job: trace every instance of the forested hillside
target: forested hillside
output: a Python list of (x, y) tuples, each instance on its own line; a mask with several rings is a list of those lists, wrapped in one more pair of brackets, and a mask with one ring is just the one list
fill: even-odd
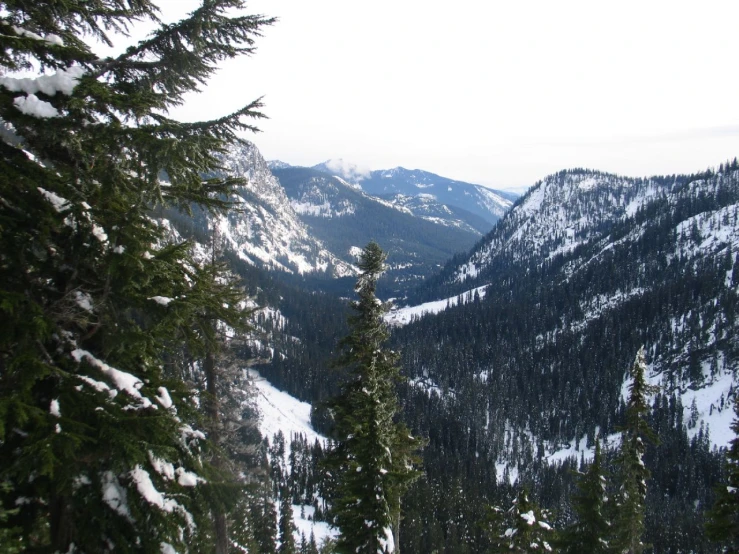
[[(625, 374), (640, 346), (645, 345), (649, 381), (660, 388), (650, 399), (650, 421), (661, 441), (647, 450), (646, 459), (653, 475), (648, 489), (647, 536), (658, 552), (708, 548), (702, 525), (704, 510), (713, 502), (712, 490), (722, 473), (721, 456), (713, 450), (729, 439), (736, 359), (736, 248), (739, 181), (735, 162), (701, 175), (634, 180), (580, 170), (558, 173), (533, 189), (464, 260), (460, 255), (434, 283), (424, 284), (418, 298), (443, 297), (470, 288), (485, 287), (477, 299), (394, 329), (394, 339), (410, 382), (401, 389), (406, 419), (415, 432), (430, 439), (424, 454), (426, 477), (413, 487), (408, 497), (406, 547), (419, 553), (441, 539), (455, 551), (483, 552), (487, 543), (478, 526), (492, 500), (515, 494), (507, 482), (528, 483), (536, 497), (555, 512), (557, 524), (563, 525), (571, 518), (574, 481), (569, 472), (591, 456), (596, 438), (602, 442), (606, 463), (612, 466), (625, 414)], [(292, 380), (295, 393), (302, 394), (298, 366), (279, 365), (284, 383)], [(323, 410), (317, 410), (315, 422), (322, 424)]]
[[(62, 2), (0, 2), (0, 494), (0, 554), (123, 553), (310, 554), (474, 553), (539, 551), (623, 553), (723, 553), (739, 535), (736, 523), (739, 464), (737, 377), (739, 365), (739, 163), (736, 159), (701, 173), (636, 179), (577, 168), (545, 177), (521, 199), (416, 169), (352, 173), (353, 184), (320, 170), (274, 165), (274, 175), (254, 144), (241, 138), (263, 116), (259, 99), (211, 121), (187, 124), (166, 115), (212, 76), (221, 62), (254, 52), (254, 41), (274, 19), (242, 13), (242, 0), (204, 0), (181, 20), (165, 24), (153, 1), (73, 0)], [(153, 26), (149, 36), (108, 57), (98, 55), (96, 41), (111, 46), (140, 22)], [(280, 409), (297, 405), (285, 392), (313, 405), (300, 404), (299, 426)], [(389, 315), (391, 294), (412, 305)], [(708, 516), (717, 496), (721, 509)], [(311, 531), (322, 528), (323, 544)]]
[(359, 251), (370, 240), (378, 241), (389, 254), (388, 270), (381, 286), (385, 296), (403, 296), (420, 281), (435, 274), (444, 263), (456, 253), (471, 248), (482, 234), (467, 219), (477, 224), (478, 216), (436, 205), (439, 211), (444, 209), (444, 218), (416, 214), (411, 210), (368, 195), (337, 178), (313, 169), (292, 167), (272, 170), (286, 192), (292, 207), (314, 236), (336, 256), (353, 263)]

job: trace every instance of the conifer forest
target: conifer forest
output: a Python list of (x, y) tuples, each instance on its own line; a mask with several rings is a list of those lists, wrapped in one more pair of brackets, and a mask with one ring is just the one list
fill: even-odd
[[(545, 176), (521, 195), (405, 169), (350, 173), (335, 163), (303, 167), (265, 160), (257, 147), (259, 125), (270, 113), (262, 98), (246, 98), (237, 110), (205, 121), (183, 121), (171, 115), (231, 60), (258, 55), (259, 39), (280, 20), (254, 13), (243, 0), (203, 0), (182, 19), (167, 23), (156, 0), (0, 0), (0, 554), (189, 553), (242, 554), (478, 554), (518, 552), (657, 554), (739, 552), (739, 278), (739, 163), (735, 157), (691, 173), (634, 178), (578, 167)], [(140, 41), (133, 31), (144, 23), (154, 29)]]

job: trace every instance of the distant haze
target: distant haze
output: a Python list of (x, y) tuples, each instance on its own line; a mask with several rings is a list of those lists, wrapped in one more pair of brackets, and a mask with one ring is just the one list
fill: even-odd
[[(308, 166), (339, 158), (363, 168), (380, 169), (402, 166), (427, 170), (452, 178), (499, 188), (525, 188), (546, 175), (563, 168), (587, 167), (634, 176), (698, 171), (739, 155), (739, 72), (735, 71), (739, 40), (739, 3), (734, 0), (693, 2), (652, 0), (605, 3), (588, 1), (485, 2), (464, 0), (452, 3), (429, 0), (350, 2), (343, 0), (255, 0), (248, 3), (249, 12), (279, 17), (280, 21), (264, 33), (254, 57), (228, 63), (202, 94), (193, 97), (173, 115), (189, 120), (221, 116), (262, 95), (269, 120), (258, 123), (264, 133), (252, 138), (267, 158)], [(166, 20), (197, 4), (190, 0), (161, 1)]]

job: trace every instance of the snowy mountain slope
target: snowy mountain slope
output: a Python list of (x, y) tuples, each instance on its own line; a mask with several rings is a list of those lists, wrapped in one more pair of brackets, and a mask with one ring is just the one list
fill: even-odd
[[(423, 377), (442, 390), (455, 389), (454, 402), (465, 420), (491, 421), (490, 428), (508, 428), (536, 452), (532, 437), (553, 452), (551, 445), (576, 442), (596, 432), (612, 434), (621, 409), (624, 374), (640, 346), (646, 346), (650, 380), (660, 385), (661, 403), (667, 399), (693, 439), (709, 425), (712, 443), (725, 446), (733, 413), (728, 399), (739, 384), (739, 237), (739, 164), (699, 175), (633, 179), (584, 170), (562, 172), (539, 182), (467, 256), (456, 258), (417, 298), (416, 303), (451, 297), (473, 288), (486, 287), (482, 302), (451, 305), (433, 317), (423, 317), (395, 331), (411, 378)], [(498, 435), (490, 436), (490, 450), (503, 457), (512, 455)], [(430, 350), (425, 338), (433, 335), (438, 345)], [(496, 374), (481, 385), (478, 375)], [(474, 405), (474, 416), (465, 412)]]
[(429, 194), (410, 196), (400, 194), (385, 196), (373, 196), (362, 191), (361, 187), (352, 183), (337, 175), (332, 175), (314, 168), (275, 168), (275, 174), (284, 186), (296, 212), (303, 215), (331, 218), (354, 214), (358, 205), (366, 201), (375, 202), (405, 214), (412, 215), (439, 225), (453, 228), (479, 236), (493, 228), (490, 223), (478, 216), (459, 208), (442, 204)]
[(359, 186), (369, 194), (385, 198), (402, 197), (423, 197), (428, 202), (432, 200), (439, 205), (461, 209), (487, 221), (489, 225), (495, 224), (512, 205), (519, 196), (513, 193), (494, 190), (482, 186), (446, 178), (423, 170), (410, 170), (400, 167), (391, 169), (370, 171), (342, 160), (329, 160), (312, 168), (342, 178), (350, 183)]
[[(248, 263), (257, 266), (293, 274), (327, 273), (334, 277), (354, 275), (357, 269), (349, 262), (339, 259), (314, 237), (295, 211), (284, 191), (253, 143), (232, 145), (222, 159), (225, 172), (231, 176), (245, 178), (246, 184), (236, 189), (233, 199), (237, 207), (226, 216), (215, 217), (197, 210), (192, 221), (184, 221), (186, 227), (195, 227), (199, 232), (198, 241), (208, 243), (215, 231), (226, 249)], [(180, 216), (169, 213), (175, 224), (184, 222)]]
[(364, 190), (371, 194), (381, 196), (400, 194), (407, 196), (415, 196), (424, 195), (428, 198), (432, 198), (441, 204), (461, 208), (482, 218), (491, 224), (495, 224), (510, 208), (518, 195), (490, 189), (482, 186), (446, 178), (421, 170), (410, 170), (400, 167), (394, 169), (373, 171), (367, 176), (357, 180)]
[(477, 215), (458, 207), (440, 203), (433, 195), (421, 193), (415, 196), (410, 196), (402, 194), (397, 194), (378, 197), (384, 199), (391, 205), (402, 210), (406, 210), (416, 216), (440, 225), (464, 230), (481, 235), (489, 232), (492, 226), (489, 221)]
[(385, 321), (390, 325), (398, 326), (407, 324), (416, 319), (424, 316), (428, 314), (436, 314), (448, 308), (462, 304), (481, 300), (485, 295), (486, 285), (466, 292), (456, 296), (440, 300), (428, 302), (415, 306), (394, 307), (385, 317)]
[(369, 195), (341, 178), (310, 168), (293, 167), (273, 170), (290, 200), (292, 209), (309, 229), (312, 235), (318, 239), (337, 257), (348, 263), (354, 263), (356, 251), (372, 240), (377, 241), (389, 254), (389, 276), (386, 293), (393, 296), (403, 295), (408, 288), (433, 273), (454, 254), (471, 246), (479, 239), (482, 233), (463, 219), (467, 214), (479, 227), (480, 218), (427, 201), (424, 216), (418, 217), (406, 206)]
[[(250, 370), (250, 375), (256, 394), (256, 406), (259, 413), (259, 429), (264, 437), (272, 441), (275, 435), (281, 432), (286, 438), (301, 435), (311, 444), (318, 440), (323, 444), (327, 444), (327, 439), (315, 431), (310, 422), (311, 404), (300, 401), (273, 386), (257, 372)], [(294, 536), (297, 544), (300, 544), (301, 536), (308, 538), (312, 533), (318, 545), (322, 544), (328, 539), (335, 539), (339, 531), (325, 522), (313, 520), (311, 516), (315, 507), (311, 505), (292, 505), (293, 521), (295, 528)], [(290, 446), (288, 440), (283, 462), (287, 466), (291, 457)]]
[(505, 256), (513, 262), (531, 258), (549, 258), (568, 252), (601, 236), (618, 221), (633, 216), (637, 210), (658, 199), (662, 198), (679, 185), (679, 178), (634, 179), (592, 171), (577, 170), (560, 172), (539, 182), (522, 198), (518, 201), (509, 215), (483, 245), (473, 253), (467, 263), (457, 268), (455, 279), (461, 281), (475, 277), (498, 256)]

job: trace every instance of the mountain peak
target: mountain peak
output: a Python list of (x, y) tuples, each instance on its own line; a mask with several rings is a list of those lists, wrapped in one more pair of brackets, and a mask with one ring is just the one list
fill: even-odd
[(340, 159), (330, 159), (312, 168), (338, 176), (351, 183), (356, 183), (370, 177), (371, 171), (368, 167), (355, 164), (339, 158)]
[(284, 169), (288, 168), (293, 167), (292, 165), (286, 162), (279, 160), (268, 160), (267, 164), (270, 170), (279, 169)]

